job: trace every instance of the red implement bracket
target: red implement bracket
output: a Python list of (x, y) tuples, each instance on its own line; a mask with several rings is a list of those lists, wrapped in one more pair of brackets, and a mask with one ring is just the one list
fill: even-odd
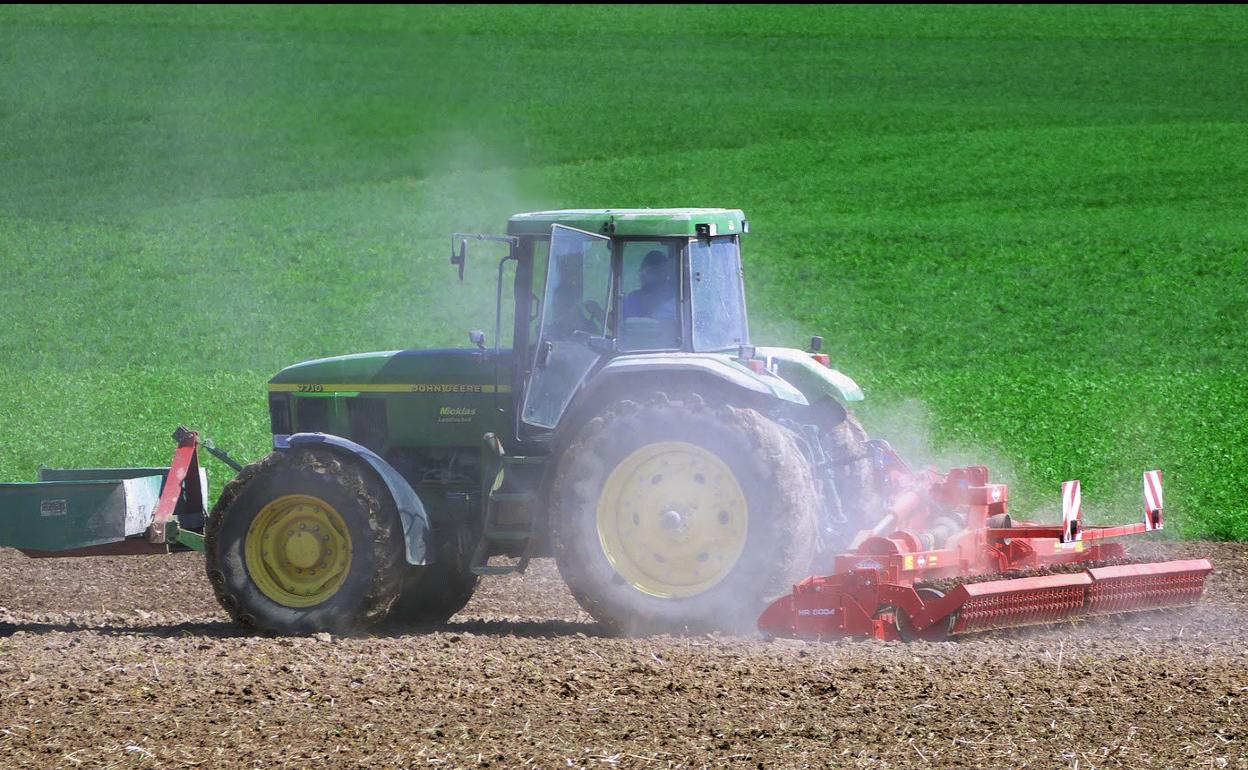
[(148, 541), (155, 544), (167, 543), (167, 525), (172, 519), (178, 503), (184, 493), (189, 500), (201, 501), (203, 497), (203, 492), (200, 487), (200, 476), (197, 450), (199, 443), (198, 433), (179, 427), (173, 435), (177, 447), (148, 531)]

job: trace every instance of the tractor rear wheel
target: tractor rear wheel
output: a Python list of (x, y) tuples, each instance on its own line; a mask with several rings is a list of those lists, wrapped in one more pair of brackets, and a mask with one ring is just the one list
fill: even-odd
[(835, 504), (829, 523), (835, 531), (824, 533), (824, 551), (819, 554), (815, 567), (816, 572), (827, 571), (831, 566), (827, 559), (848, 547), (847, 538), (862, 529), (871, 527), (881, 514), (883, 507), (877, 485), (875, 463), (868, 443), (869, 435), (854, 415), (838, 402), (830, 397), (815, 405), (816, 422), (820, 430), (823, 449), (832, 461), (831, 482), (834, 487)]
[(403, 567), (404, 539), (397, 509), (383, 485), (373, 474), (327, 450), (297, 449), (271, 454), (244, 469), (225, 488), (208, 521), (205, 537), (206, 570), (219, 602), (238, 623), (265, 631), (299, 634), (322, 631), (349, 633), (368, 627), (384, 617), (399, 592)]
[(816, 500), (809, 464), (788, 431), (755, 410), (728, 406), (711, 407), (695, 396), (676, 402), (660, 396), (645, 403), (622, 400), (586, 423), (560, 458), (551, 494), (554, 549), (561, 574), (580, 604), (598, 620), (616, 632), (639, 633), (715, 630), (750, 631), (768, 599), (785, 591), (807, 573), (815, 548)]

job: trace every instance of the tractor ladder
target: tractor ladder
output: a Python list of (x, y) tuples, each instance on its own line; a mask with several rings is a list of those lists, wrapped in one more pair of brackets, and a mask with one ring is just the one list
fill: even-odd
[[(536, 542), (534, 535), (534, 511), (540, 479), (549, 458), (543, 455), (524, 456), (506, 454), (495, 434), (485, 434), (483, 453), (483, 497), (485, 504), (481, 536), (470, 563), (473, 574), (480, 575), (506, 574), (526, 571)], [(515, 561), (505, 564), (489, 564), (490, 556), (501, 555), (513, 557)]]

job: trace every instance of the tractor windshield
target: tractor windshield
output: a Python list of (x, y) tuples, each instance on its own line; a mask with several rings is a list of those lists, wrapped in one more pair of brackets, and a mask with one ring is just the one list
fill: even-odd
[(748, 337), (738, 242), (736, 236), (723, 236), (708, 240), (698, 239), (690, 242), (690, 293), (692, 304), (693, 349), (697, 351), (716, 351), (739, 347), (748, 342)]

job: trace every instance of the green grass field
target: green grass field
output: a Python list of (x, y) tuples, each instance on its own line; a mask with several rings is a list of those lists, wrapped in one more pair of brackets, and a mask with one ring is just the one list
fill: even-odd
[(180, 422), (201, 428), (246, 459), (266, 451), (265, 379), (300, 358), (375, 349), (466, 344), (466, 329), (493, 326), (493, 269), (480, 259), (458, 285), (446, 260), (452, 230), (498, 230), (512, 211), (573, 206), (729, 206), (745, 208), (753, 229), (745, 244), (754, 341), (797, 344), (820, 332), (835, 363), (869, 393), (863, 416), (872, 431), (933, 460), (988, 458), (1010, 482), (1022, 511), (1056, 510), (1060, 480), (1081, 477), (1088, 514), (1135, 516), (1140, 470), (1164, 468), (1171, 528), (1185, 535), (1248, 539), (1248, 10), (1236, 8), (692, 8), (673, 6), (569, 8), (0, 8), (0, 480), (26, 480), (43, 464), (155, 463), (168, 459), (168, 432)]

